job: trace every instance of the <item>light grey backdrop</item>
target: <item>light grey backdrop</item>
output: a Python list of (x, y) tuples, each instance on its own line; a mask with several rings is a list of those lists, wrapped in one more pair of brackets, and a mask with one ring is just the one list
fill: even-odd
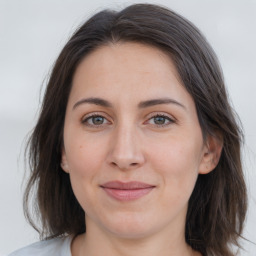
[[(40, 88), (60, 50), (74, 30), (79, 24), (97, 11), (108, 7), (120, 8), (136, 1), (66, 0), (59, 1), (47, 0), (0, 0), (0, 172), (0, 255), (6, 254), (15, 249), (37, 240), (37, 235), (24, 220), (22, 209), (22, 184), (24, 169), (24, 138), (32, 128), (37, 117), (40, 95)], [(246, 142), (244, 149), (244, 163), (247, 181), (249, 188), (250, 206), (244, 236), (250, 240), (256, 242), (256, 174), (255, 170), (256, 164), (256, 52), (256, 0), (214, 0), (210, 1), (202, 0), (161, 0), (146, 2), (162, 4), (180, 13), (195, 23), (206, 36), (218, 55), (224, 71), (226, 81), (233, 104), (241, 118), (244, 127)], [(256, 255), (255, 246), (249, 243), (243, 244), (248, 251), (240, 255)]]

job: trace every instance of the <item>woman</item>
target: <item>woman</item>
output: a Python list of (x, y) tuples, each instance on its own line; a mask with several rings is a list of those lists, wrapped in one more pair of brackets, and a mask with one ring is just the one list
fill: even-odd
[[(61, 52), (55, 64), (46, 91), (39, 119), (29, 142), (31, 175), (24, 198), (26, 213), (30, 222), (39, 232), (43, 241), (19, 250), (10, 255), (112, 255), (173, 255), (178, 256), (199, 255), (232, 256), (231, 244), (239, 247), (238, 239), (241, 235), (247, 207), (246, 189), (241, 164), (240, 148), (242, 134), (228, 101), (220, 67), (213, 51), (202, 35), (191, 23), (170, 10), (155, 5), (139, 4), (130, 6), (119, 12), (103, 11), (94, 16), (77, 30)], [(28, 211), (28, 203), (33, 189), (36, 189), (35, 211), (43, 224), (41, 229), (35, 225)]]

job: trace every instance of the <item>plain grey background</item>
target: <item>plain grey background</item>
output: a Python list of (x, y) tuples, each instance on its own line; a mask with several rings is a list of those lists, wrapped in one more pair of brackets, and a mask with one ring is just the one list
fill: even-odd
[[(27, 134), (33, 128), (38, 112), (40, 97), (44, 90), (44, 82), (47, 78), (53, 63), (61, 49), (76, 27), (96, 12), (105, 8), (121, 9), (129, 4), (144, 1), (74, 0), (36, 0), (0, 0), (0, 168), (0, 256), (38, 240), (37, 234), (24, 220), (22, 209), (22, 193), (24, 188), (22, 184), (25, 167), (23, 153)], [(243, 150), (245, 173), (249, 191), (249, 209), (244, 236), (256, 243), (256, 174), (255, 170), (256, 164), (256, 59), (256, 0), (170, 0), (146, 1), (164, 5), (183, 15), (194, 23), (205, 35), (215, 50), (221, 62), (230, 96), (234, 107), (240, 116), (244, 129), (246, 142)], [(256, 245), (245, 242), (244, 246), (247, 252), (242, 252), (241, 256), (256, 256)]]

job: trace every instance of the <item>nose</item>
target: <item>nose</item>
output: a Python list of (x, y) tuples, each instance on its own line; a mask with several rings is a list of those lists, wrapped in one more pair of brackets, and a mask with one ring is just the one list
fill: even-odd
[(116, 128), (112, 135), (108, 154), (107, 159), (108, 164), (117, 167), (121, 170), (125, 170), (134, 169), (142, 166), (145, 161), (145, 158), (143, 153), (141, 140), (139, 138), (138, 132), (135, 127), (122, 126), (122, 127)]

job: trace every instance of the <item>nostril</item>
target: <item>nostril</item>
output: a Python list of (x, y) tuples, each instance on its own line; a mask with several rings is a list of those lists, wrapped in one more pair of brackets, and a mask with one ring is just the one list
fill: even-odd
[(116, 166), (118, 165), (114, 162), (111, 162), (111, 165)]
[(113, 161), (112, 163), (111, 161), (111, 165), (114, 167), (118, 167), (122, 169), (128, 169), (132, 167), (137, 167), (139, 164), (135, 162), (128, 164), (130, 163), (124, 164), (125, 163), (121, 163), (117, 164), (119, 163)]

